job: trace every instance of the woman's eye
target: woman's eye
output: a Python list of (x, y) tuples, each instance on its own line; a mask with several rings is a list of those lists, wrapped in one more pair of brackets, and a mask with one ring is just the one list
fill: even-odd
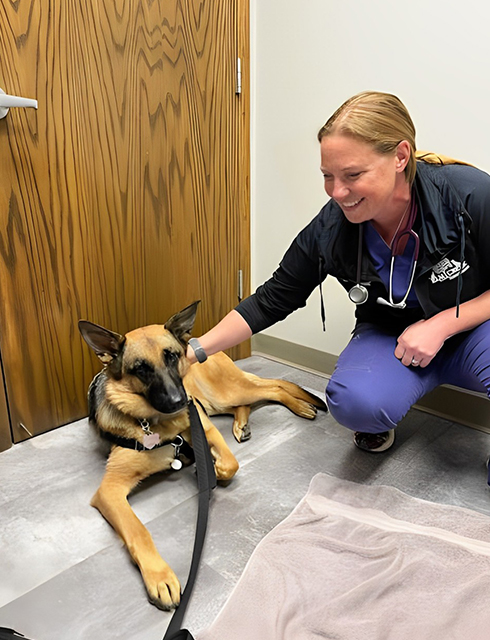
[(357, 173), (352, 173), (348, 175), (349, 178), (354, 180), (360, 177), (362, 173), (363, 172), (355, 172)]

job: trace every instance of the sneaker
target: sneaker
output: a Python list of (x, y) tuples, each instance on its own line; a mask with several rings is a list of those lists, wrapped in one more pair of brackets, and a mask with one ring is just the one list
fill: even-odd
[(390, 430), (382, 433), (377, 433), (355, 432), (354, 437), (354, 442), (357, 447), (368, 452), (382, 452), (387, 450), (393, 445), (395, 438), (394, 428)]

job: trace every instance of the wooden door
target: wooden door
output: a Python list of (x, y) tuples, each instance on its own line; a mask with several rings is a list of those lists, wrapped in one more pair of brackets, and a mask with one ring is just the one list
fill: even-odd
[[(1, 170), (0, 177), (0, 346), (12, 433), (15, 442), (86, 416), (86, 389), (99, 364), (78, 335), (77, 320), (83, 317), (122, 333), (145, 324), (160, 323), (195, 299), (202, 299), (195, 330), (196, 335), (210, 328), (237, 303), (238, 270), (243, 272), (245, 293), (249, 288), (249, 182), (248, 31), (248, 2), (244, 0), (49, 0), (21, 0), (0, 4), (0, 87), (9, 93), (38, 99), (39, 109), (12, 109), (0, 123)], [(242, 94), (236, 94), (236, 57), (242, 58)], [(249, 354), (247, 344), (232, 353), (238, 358)]]

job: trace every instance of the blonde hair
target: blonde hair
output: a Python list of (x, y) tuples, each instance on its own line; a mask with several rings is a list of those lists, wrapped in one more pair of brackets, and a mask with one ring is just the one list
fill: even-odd
[(408, 183), (412, 185), (416, 172), (416, 160), (415, 127), (407, 109), (397, 97), (391, 94), (371, 91), (367, 91), (355, 95), (342, 104), (328, 120), (318, 133), (319, 142), (326, 136), (334, 134), (350, 135), (369, 144), (380, 154), (389, 154), (395, 152), (398, 144), (404, 140), (409, 142), (411, 150), (409, 160), (405, 169), (405, 176)]

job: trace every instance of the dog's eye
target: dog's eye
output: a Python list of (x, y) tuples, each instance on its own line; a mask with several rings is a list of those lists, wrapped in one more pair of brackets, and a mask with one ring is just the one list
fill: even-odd
[(180, 357), (178, 353), (165, 349), (163, 353), (165, 363), (167, 366), (170, 365), (175, 364), (179, 361)]
[(137, 377), (144, 382), (147, 382), (153, 373), (153, 369), (148, 363), (144, 362), (138, 362), (130, 371), (131, 374)]

